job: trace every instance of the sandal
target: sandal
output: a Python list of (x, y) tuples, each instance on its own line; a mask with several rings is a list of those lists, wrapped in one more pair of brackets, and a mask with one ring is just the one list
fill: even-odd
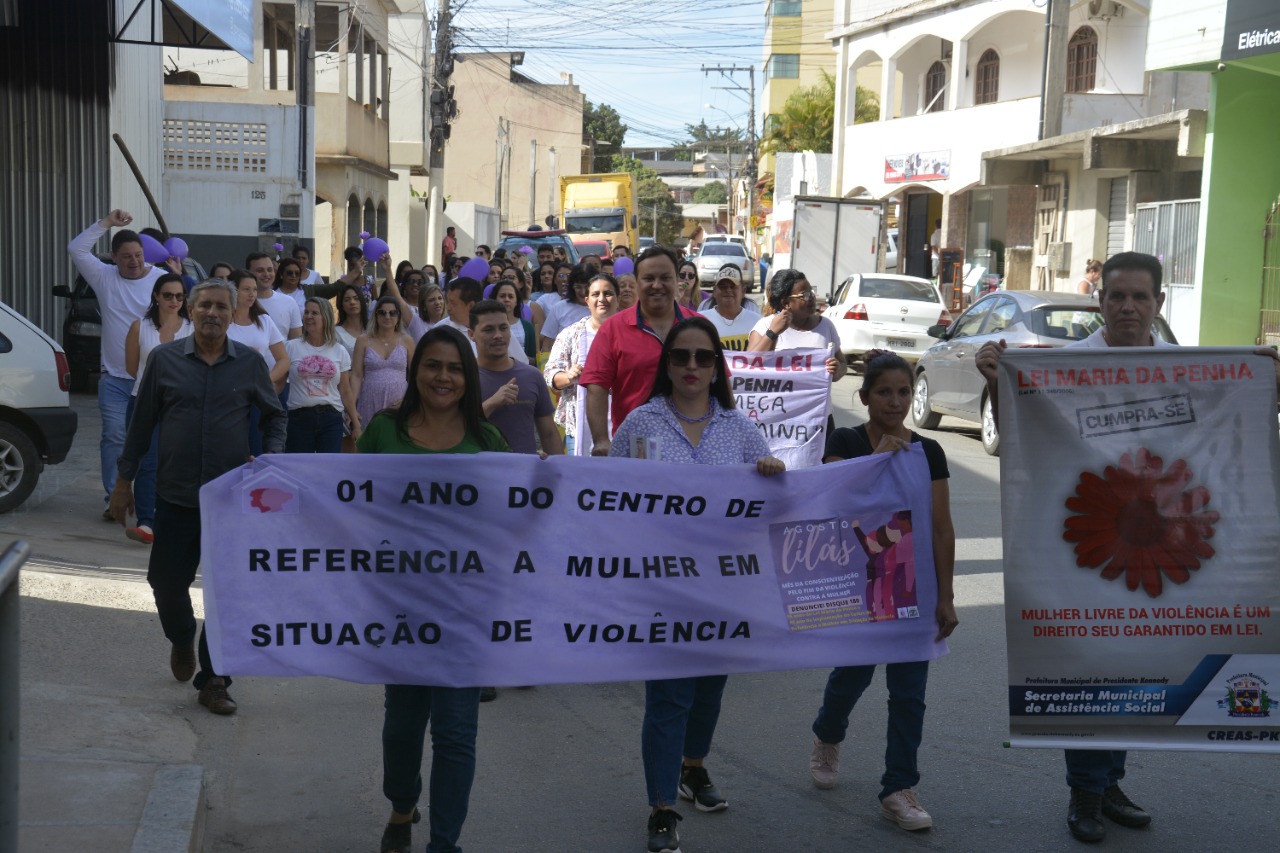
[(412, 825), (420, 822), (422, 816), (415, 806), (411, 820), (401, 823), (388, 823), (385, 828), (380, 843), (380, 853), (411, 853), (412, 847)]

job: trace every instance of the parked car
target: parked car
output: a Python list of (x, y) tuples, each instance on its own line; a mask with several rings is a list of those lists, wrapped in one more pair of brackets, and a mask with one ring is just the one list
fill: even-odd
[(860, 361), (866, 352), (873, 349), (891, 350), (914, 363), (935, 341), (928, 333), (929, 327), (949, 325), (951, 317), (932, 283), (923, 278), (885, 274), (869, 275), (853, 274), (841, 284), (825, 314), (834, 324), (840, 337), (842, 352), (854, 361)]
[(21, 505), (33, 491), (44, 465), (60, 463), (66, 458), (76, 431), (78, 417), (69, 404), (70, 372), (68, 360), (62, 348), (41, 330), (7, 305), (0, 303), (0, 513), (8, 512)]
[(530, 246), (535, 253), (540, 246), (548, 244), (563, 248), (569, 263), (576, 264), (580, 256), (578, 251), (563, 229), (554, 230), (526, 231), (514, 231), (510, 230), (501, 232), (502, 239), (494, 249), (504, 249), (509, 255), (514, 251), (518, 252), (521, 246)]
[(725, 240), (704, 243), (698, 255), (693, 259), (697, 267), (700, 283), (714, 285), (721, 268), (725, 266), (733, 266), (741, 270), (745, 293), (754, 290), (755, 278), (755, 264), (743, 245), (739, 243)]
[(896, 273), (898, 270), (898, 238), (899, 232), (897, 226), (886, 230), (886, 242), (884, 260), (885, 273)]
[[(1096, 298), (1085, 295), (1051, 291), (1000, 291), (981, 298), (960, 315), (949, 327), (935, 326), (927, 331), (940, 340), (922, 355), (916, 364), (911, 418), (917, 428), (936, 429), (943, 414), (979, 423), (984, 450), (991, 455), (999, 454), (999, 436), (985, 382), (974, 364), (978, 349), (987, 341), (1003, 339), (1011, 347), (1060, 347), (1087, 337), (1104, 323)], [(1156, 316), (1153, 333), (1162, 340), (1176, 344), (1175, 336), (1163, 318)]]
[(611, 256), (611, 245), (609, 241), (595, 240), (582, 240), (573, 242), (580, 258), (589, 255), (595, 255), (602, 258)]
[(652, 237), (642, 237), (639, 238), (639, 244), (640, 252), (656, 244), (656, 240)]

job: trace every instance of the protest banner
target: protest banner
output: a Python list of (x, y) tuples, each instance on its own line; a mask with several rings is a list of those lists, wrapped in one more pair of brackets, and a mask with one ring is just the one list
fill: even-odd
[(209, 645), (215, 669), (230, 675), (324, 675), (365, 683), (415, 683), (456, 686), (597, 682), (930, 659), (946, 653), (946, 643), (935, 641), (936, 586), (931, 545), (931, 484), (922, 450), (915, 449), (764, 478), (751, 465), (706, 467), (627, 459), (538, 458), (520, 455), (266, 455), (201, 489), (203, 576)]
[(1274, 360), (1235, 348), (1008, 349), (1000, 360), (1001, 473), (1011, 742), (1018, 746), (1112, 749), (1130, 748), (1280, 752), (1280, 714), (1273, 713), (1272, 692), (1280, 687), (1280, 500), (1280, 444), (1277, 440)]
[(737, 406), (760, 430), (774, 456), (782, 460), (790, 470), (821, 465), (827, 435), (826, 426), (831, 404), (831, 379), (825, 368), (828, 351), (821, 349), (794, 349), (765, 352), (726, 352), (731, 386)]

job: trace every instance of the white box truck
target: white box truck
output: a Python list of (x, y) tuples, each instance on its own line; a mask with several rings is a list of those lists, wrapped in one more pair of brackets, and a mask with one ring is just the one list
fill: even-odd
[(776, 270), (795, 269), (803, 271), (821, 302), (829, 300), (845, 278), (855, 273), (876, 273), (879, 269), (884, 213), (884, 203), (875, 200), (798, 196), (794, 200), (794, 213), (790, 226), (789, 252), (775, 254), (770, 270), (770, 278)]

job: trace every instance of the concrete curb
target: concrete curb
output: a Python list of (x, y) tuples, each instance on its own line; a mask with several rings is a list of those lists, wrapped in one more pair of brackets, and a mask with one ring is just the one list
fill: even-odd
[(198, 765), (173, 765), (160, 767), (156, 772), (131, 849), (132, 853), (172, 853), (179, 850), (197, 853), (202, 849), (204, 825), (204, 797), (203, 768)]

